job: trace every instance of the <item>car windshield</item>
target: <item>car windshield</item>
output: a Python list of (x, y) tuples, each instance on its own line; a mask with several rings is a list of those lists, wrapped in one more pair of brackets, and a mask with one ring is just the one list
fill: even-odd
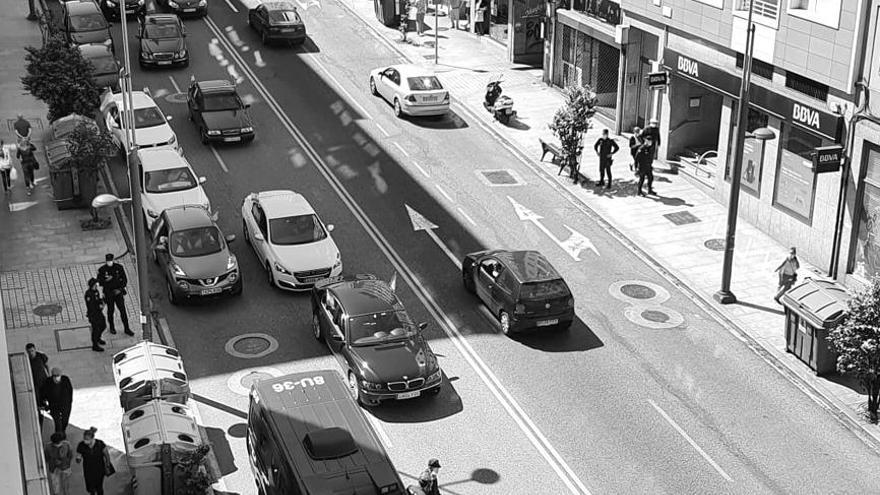
[(197, 182), (188, 167), (178, 167), (180, 168), (167, 169), (148, 172), (145, 175), (145, 190), (149, 193), (166, 193), (191, 189), (197, 186)]
[(194, 257), (207, 255), (219, 252), (224, 248), (220, 238), (220, 233), (218, 229), (213, 226), (188, 229), (171, 233), (169, 245), (170, 252), (177, 257)]
[(301, 22), (299, 17), (297, 13), (293, 11), (269, 11), (268, 15), (269, 17), (270, 24), (292, 24)]
[(213, 111), (236, 110), (242, 107), (239, 99), (236, 94), (232, 93), (218, 93), (220, 94), (204, 95), (204, 111)]
[(135, 127), (136, 129), (140, 129), (162, 125), (166, 123), (164, 117), (157, 107), (147, 107), (147, 108), (134, 109)]
[(95, 74), (101, 75), (106, 74), (116, 73), (118, 69), (117, 68), (115, 59), (111, 56), (101, 56), (103, 57), (89, 58), (89, 62), (93, 65)]
[(169, 38), (173, 39), (180, 38), (181, 36), (180, 30), (177, 24), (171, 23), (152, 24), (148, 23), (145, 27), (146, 38), (153, 39), (167, 39)]
[(73, 16), (70, 19), (71, 27), (73, 31), (92, 31), (106, 29), (108, 26), (102, 13), (93, 13), (91, 14), (85, 14)]
[(411, 90), (417, 91), (434, 90), (439, 90), (443, 89), (442, 85), (437, 77), (433, 76), (425, 76), (421, 77), (411, 77), (407, 78), (408, 84)]
[(568, 289), (565, 283), (561, 279), (541, 282), (523, 284), (520, 290), (520, 299), (527, 300), (540, 300), (561, 297), (569, 295)]
[(292, 245), (313, 243), (327, 238), (327, 233), (315, 214), (308, 215), (303, 215), (269, 219), (269, 225), (270, 239), (273, 244), (280, 245)]
[(386, 311), (371, 314), (352, 317), (349, 321), (350, 325), (350, 341), (352, 345), (371, 345), (406, 338), (412, 336), (414, 332), (414, 326), (407, 313), (400, 311)]

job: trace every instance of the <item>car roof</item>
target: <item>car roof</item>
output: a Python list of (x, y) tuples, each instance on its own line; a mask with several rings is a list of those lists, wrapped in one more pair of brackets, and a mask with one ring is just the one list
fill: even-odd
[(104, 56), (113, 56), (113, 52), (109, 46), (102, 43), (88, 43), (90, 44), (77, 45), (82, 55), (86, 58), (96, 58)]
[(272, 2), (266, 2), (261, 5), (265, 6), (269, 11), (288, 11), (297, 10), (295, 5), (291, 2), (281, 1), (276, 1)]
[(188, 167), (188, 162), (176, 150), (169, 148), (144, 148), (137, 151), (140, 162), (143, 170), (148, 171), (162, 170), (174, 168)]
[(64, 2), (64, 7), (68, 14), (73, 15), (88, 14), (100, 12), (98, 7), (93, 1), (79, 1), (76, 0), (68, 2)]
[(206, 81), (197, 81), (196, 84), (200, 91), (204, 93), (219, 92), (227, 92), (236, 90), (236, 86), (227, 80), (210, 80)]
[(205, 227), (214, 225), (214, 221), (207, 209), (199, 205), (185, 205), (183, 206), (176, 206), (165, 209), (163, 213), (167, 220), (173, 230), (182, 230), (190, 228)]
[(255, 194), (268, 219), (289, 216), (292, 214), (297, 214), (302, 215), (315, 213), (314, 209), (302, 195), (293, 191), (285, 190), (262, 191)]
[(144, 16), (144, 23), (155, 21), (165, 23), (179, 23), (179, 19), (177, 15), (173, 14), (165, 13), (152, 13)]
[(505, 267), (509, 269), (520, 282), (525, 283), (561, 279), (562, 277), (542, 254), (536, 251), (496, 251), (489, 253), (500, 261)]
[[(134, 109), (138, 109), (154, 107), (158, 107), (158, 106), (151, 97), (142, 91), (131, 91), (132, 99), (132, 104)], [(112, 100), (120, 105), (120, 109), (121, 111), (122, 93), (112, 93)]]
[(353, 279), (348, 279), (324, 286), (329, 288), (336, 296), (348, 316), (356, 316), (388, 311), (405, 311), (404, 307), (390, 286), (385, 282), (374, 277), (361, 277)]

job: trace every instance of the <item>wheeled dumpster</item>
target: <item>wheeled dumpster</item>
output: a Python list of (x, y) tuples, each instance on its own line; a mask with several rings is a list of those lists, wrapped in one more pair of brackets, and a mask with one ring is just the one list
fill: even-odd
[(188, 381), (179, 352), (170, 347), (143, 341), (114, 355), (113, 360), (113, 370), (122, 408), (128, 411), (155, 399), (160, 399), (185, 405), (190, 393)]
[(793, 287), (782, 296), (781, 301), (785, 309), (785, 321), (786, 349), (808, 365), (819, 375), (834, 372), (836, 368), (837, 355), (830, 347), (827, 337), (830, 330), (843, 319), (847, 310), (847, 302), (850, 296), (844, 287), (832, 281), (807, 279)]

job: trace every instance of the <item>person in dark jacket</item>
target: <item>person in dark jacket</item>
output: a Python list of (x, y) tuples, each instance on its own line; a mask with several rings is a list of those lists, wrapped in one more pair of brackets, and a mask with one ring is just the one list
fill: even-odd
[(637, 162), (636, 158), (639, 146), (643, 143), (642, 132), (640, 128), (636, 126), (633, 129), (633, 133), (629, 140), (630, 154), (632, 158), (632, 163), (630, 167), (631, 171), (637, 171)]
[(55, 424), (55, 431), (65, 433), (69, 420), (72, 407), (73, 391), (72, 384), (68, 377), (62, 374), (60, 368), (54, 367), (51, 372), (51, 378), (43, 385), (43, 397), (47, 402), (49, 411)]
[(36, 159), (35, 152), (36, 149), (34, 145), (27, 140), (23, 145), (19, 146), (16, 155), (20, 163), (23, 174), (26, 192), (29, 197), (32, 194), (35, 184), (34, 174), (35, 170), (39, 169), (39, 164)]
[[(45, 409), (45, 400), (42, 394), (43, 387), (48, 380), (50, 375), (47, 364), (49, 359), (46, 354), (38, 351), (33, 343), (28, 343), (26, 346), (26, 352), (28, 356), (30, 364), (36, 401), (38, 409)], [(38, 410), (38, 420), (42, 426), (43, 416)]]
[(105, 257), (105, 264), (98, 269), (97, 275), (98, 283), (102, 286), (105, 301), (107, 306), (107, 320), (110, 334), (116, 334), (114, 318), (114, 313), (117, 308), (119, 311), (121, 320), (124, 326), (124, 333), (133, 337), (134, 333), (130, 330), (124, 298), (126, 294), (127, 278), (124, 268), (120, 265), (115, 263), (113, 253), (108, 253)]
[(73, 457), (73, 449), (66, 439), (66, 435), (60, 432), (56, 432), (51, 435), (49, 444), (45, 446), (44, 452), (46, 459), (46, 463), (53, 495), (70, 495), (70, 478), (72, 473), (71, 464)]
[(439, 460), (435, 458), (429, 460), (427, 469), (423, 471), (419, 478), (419, 486), (426, 495), (440, 495), (437, 476), (441, 466)]
[(606, 189), (610, 189), (612, 184), (611, 166), (613, 162), (613, 156), (619, 149), (619, 147), (614, 139), (609, 137), (609, 133), (608, 129), (603, 129), (601, 136), (594, 144), (594, 149), (599, 157), (599, 166), (600, 180), (598, 183), (599, 187), (605, 185), (605, 179), (606, 173), (608, 178)]
[(655, 119), (651, 119), (648, 126), (643, 133), (646, 138), (650, 137), (652, 141), (654, 154), (652, 158), (655, 159), (657, 158), (657, 153), (661, 144), (661, 140), (659, 126), (659, 122)]
[(85, 293), (84, 297), (87, 310), (87, 316), (89, 320), (91, 328), (91, 334), (92, 350), (98, 352), (102, 352), (105, 350), (100, 346), (107, 343), (101, 339), (102, 334), (106, 327), (106, 320), (103, 312), (104, 302), (98, 289), (98, 281), (95, 277), (88, 280), (88, 288)]
[(83, 432), (83, 439), (78, 445), (76, 451), (76, 462), (83, 464), (83, 474), (86, 490), (91, 495), (103, 495), (103, 485), (104, 479), (108, 474), (108, 466), (112, 466), (108, 449), (103, 441), (95, 438), (96, 428), (92, 427)]
[(648, 194), (656, 194), (653, 188), (653, 159), (655, 153), (653, 143), (650, 136), (646, 136), (643, 143), (639, 147), (636, 155), (637, 169), (639, 178), (638, 185), (638, 196), (644, 196), (643, 187), (646, 178), (648, 183)]

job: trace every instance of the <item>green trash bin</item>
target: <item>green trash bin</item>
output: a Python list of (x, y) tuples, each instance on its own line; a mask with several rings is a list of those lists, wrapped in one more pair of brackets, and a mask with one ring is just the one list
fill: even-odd
[(832, 281), (807, 279), (793, 287), (781, 297), (781, 301), (785, 309), (785, 322), (786, 350), (800, 359), (819, 375), (836, 372), (837, 354), (831, 349), (827, 339), (828, 334), (843, 318), (848, 308), (847, 303), (850, 295), (844, 287)]

